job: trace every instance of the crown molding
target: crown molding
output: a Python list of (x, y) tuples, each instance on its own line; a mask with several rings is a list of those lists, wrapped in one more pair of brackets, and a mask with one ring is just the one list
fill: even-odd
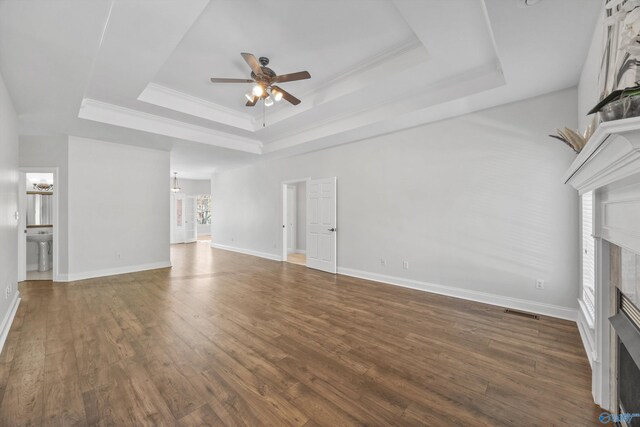
[[(315, 122), (312, 126), (292, 131), (285, 135), (279, 135), (278, 139), (264, 143), (263, 153), (272, 153), (319, 140), (333, 139), (336, 145), (353, 141), (365, 137), (373, 137), (442, 119), (471, 112), (475, 110), (468, 105), (458, 106), (441, 115), (426, 115), (410, 120), (402, 119), (449, 103), (473, 94), (503, 86), (505, 82), (500, 64), (493, 62), (425, 86), (412, 96), (404, 93), (364, 106), (360, 109)], [(357, 132), (364, 129), (364, 133)], [(356, 132), (355, 136), (349, 133)]]
[(321, 84), (315, 89), (297, 94), (304, 102), (292, 109), (285, 103), (276, 104), (270, 111), (270, 125), (286, 120), (313, 108), (377, 84), (384, 79), (429, 61), (430, 57), (424, 45), (416, 38), (411, 38), (393, 48), (377, 54), (361, 62), (355, 66)]
[(154, 83), (149, 83), (137, 99), (144, 102), (169, 109), (241, 129), (254, 132), (259, 128), (253, 116), (247, 113), (242, 113), (215, 103)]
[(120, 106), (99, 101), (93, 99), (85, 98), (82, 102), (78, 116), (80, 118), (109, 124), (177, 138), (185, 140), (197, 142), (229, 149), (258, 154), (262, 154), (262, 142), (255, 140), (213, 130), (205, 127), (194, 125)]

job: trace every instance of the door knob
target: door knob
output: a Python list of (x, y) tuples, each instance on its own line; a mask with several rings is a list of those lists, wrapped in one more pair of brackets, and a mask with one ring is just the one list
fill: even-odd
[(334, 232), (337, 230), (334, 228), (329, 228), (328, 231)]

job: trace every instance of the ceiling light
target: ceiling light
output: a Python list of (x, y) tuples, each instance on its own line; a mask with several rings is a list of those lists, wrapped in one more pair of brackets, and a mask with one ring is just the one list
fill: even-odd
[(174, 172), (173, 185), (171, 189), (172, 192), (176, 193), (180, 191), (181, 189), (178, 185), (177, 176), (177, 172)]
[(263, 87), (260, 85), (255, 85), (252, 90), (252, 92), (254, 96), (259, 97), (263, 95), (264, 91)]
[(269, 96), (265, 98), (264, 102), (267, 107), (271, 106), (275, 103), (274, 102), (271, 96)]
[(271, 94), (274, 98), (276, 102), (279, 102), (283, 97), (283, 93), (277, 90), (273, 89), (271, 92)]

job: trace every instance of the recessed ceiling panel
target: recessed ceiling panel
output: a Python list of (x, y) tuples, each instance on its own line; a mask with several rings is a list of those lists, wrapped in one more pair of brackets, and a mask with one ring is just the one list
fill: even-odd
[(320, 1), (302, 0), (279, 1), (276, 8), (271, 0), (251, 0), (242, 1), (220, 0), (211, 2), (154, 78), (154, 83), (230, 108), (247, 113), (244, 95), (250, 88), (251, 84), (211, 84), (209, 77), (250, 78), (250, 69), (240, 56), (241, 51), (270, 58), (269, 67), (279, 74), (308, 70), (313, 78), (309, 80), (286, 83), (281, 86), (294, 95), (308, 93), (380, 55), (417, 40), (416, 36), (392, 3), (385, 0), (370, 2), (335, 0)]

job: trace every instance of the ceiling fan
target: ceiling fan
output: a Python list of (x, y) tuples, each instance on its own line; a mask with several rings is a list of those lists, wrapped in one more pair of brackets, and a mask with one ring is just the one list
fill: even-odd
[(250, 93), (244, 94), (248, 101), (245, 106), (251, 107), (255, 106), (259, 99), (263, 99), (266, 106), (271, 106), (276, 101), (284, 99), (294, 105), (298, 105), (301, 101), (297, 98), (274, 84), (308, 79), (311, 77), (308, 71), (304, 71), (282, 75), (278, 75), (271, 69), (266, 66), (269, 64), (269, 59), (265, 57), (256, 58), (253, 54), (247, 53), (240, 53), (251, 69), (251, 79), (217, 78), (210, 78), (211, 82), (216, 83), (255, 83), (255, 85)]

